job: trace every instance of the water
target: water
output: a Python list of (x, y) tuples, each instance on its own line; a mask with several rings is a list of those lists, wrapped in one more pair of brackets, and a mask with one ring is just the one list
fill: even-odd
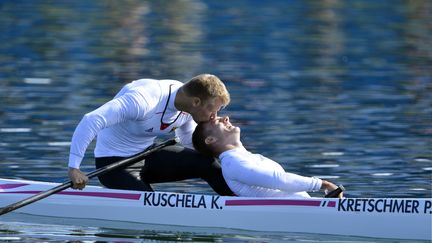
[[(170, 78), (184, 81), (200, 73), (214, 73), (224, 80), (232, 95), (232, 104), (223, 112), (242, 128), (242, 141), (249, 150), (261, 153), (281, 163), (287, 170), (304, 175), (318, 176), (346, 186), (349, 197), (432, 197), (432, 63), (431, 2), (426, 0), (410, 1), (219, 1), (0, 1), (0, 158), (0, 177), (61, 182), (65, 180), (70, 138), (76, 125), (84, 113), (91, 111), (110, 99), (124, 84), (138, 78)], [(47, 242), (64, 241), (98, 242), (189, 241), (325, 241), (366, 241), (353, 238), (338, 238), (297, 234), (286, 236), (273, 236), (240, 232), (214, 234), (186, 229), (124, 229), (96, 228), (79, 224), (61, 224), (55, 221), (13, 222), (0, 220), (0, 240), (12, 242), (31, 241)], [(158, 190), (213, 193), (204, 182), (190, 181), (157, 185)], [(82, 165), (84, 172), (93, 170), (92, 144)]]

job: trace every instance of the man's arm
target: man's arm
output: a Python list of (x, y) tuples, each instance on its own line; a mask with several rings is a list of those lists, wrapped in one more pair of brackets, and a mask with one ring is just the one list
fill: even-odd
[(247, 161), (247, 158), (241, 159), (237, 158), (237, 161), (233, 161), (228, 167), (227, 165), (228, 173), (224, 170), (224, 174), (237, 181), (248, 185), (272, 189), (276, 189), (290, 193), (306, 191), (318, 191), (322, 185), (321, 179), (311, 177), (307, 177), (287, 172), (278, 164), (271, 160), (258, 164), (253, 161)]
[(85, 115), (78, 125), (73, 134), (70, 150), (69, 161), (68, 165), (70, 169), (68, 173), (69, 177), (74, 184), (73, 188), (83, 189), (88, 180), (84, 174), (78, 169), (81, 163), (87, 148), (92, 141), (101, 130), (110, 126), (129, 120), (135, 120), (145, 115), (147, 111), (147, 103), (141, 94), (134, 93), (129, 93), (112, 100), (106, 103), (97, 109)]

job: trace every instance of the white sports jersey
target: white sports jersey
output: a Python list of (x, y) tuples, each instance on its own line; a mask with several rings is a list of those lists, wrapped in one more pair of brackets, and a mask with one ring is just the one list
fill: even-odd
[(97, 136), (96, 147), (94, 153), (96, 157), (118, 156), (123, 157), (128, 157), (143, 151), (152, 144), (157, 136), (166, 134), (175, 131), (176, 135), (184, 146), (192, 147), (191, 136), (196, 126), (190, 114), (176, 110), (174, 102), (178, 89), (184, 84), (179, 81), (173, 80), (140, 79), (132, 82), (124, 86), (114, 98), (97, 109), (85, 115), (78, 125), (73, 135), (70, 151), (69, 162), (69, 167), (78, 168), (84, 156), (86, 149), (93, 139)]
[(286, 172), (281, 165), (270, 159), (258, 154), (254, 154), (248, 151), (243, 147), (233, 149), (223, 152), (219, 157), (221, 161), (222, 173), (229, 187), (237, 196), (254, 197), (296, 197), (301, 198), (310, 197), (306, 191), (316, 191), (321, 188), (322, 180), (314, 177), (306, 177)]

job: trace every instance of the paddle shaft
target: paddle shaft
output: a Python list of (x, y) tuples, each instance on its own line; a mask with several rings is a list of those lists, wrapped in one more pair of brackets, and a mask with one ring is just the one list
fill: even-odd
[[(122, 166), (126, 166), (138, 161), (142, 159), (148, 155), (164, 147), (168, 146), (173, 145), (179, 141), (176, 139), (171, 139), (156, 145), (153, 147), (141, 153), (129, 158), (116, 162), (100, 168), (91, 172), (86, 175), (89, 179), (98, 176), (102, 175), (106, 173)], [(38, 201), (51, 195), (64, 190), (73, 186), (72, 181), (68, 181), (49, 190), (38, 193), (30, 197), (4, 207), (0, 208), (0, 215), (2, 215), (32, 203)]]

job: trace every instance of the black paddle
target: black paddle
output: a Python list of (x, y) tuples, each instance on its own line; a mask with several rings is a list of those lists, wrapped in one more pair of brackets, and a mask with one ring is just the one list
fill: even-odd
[[(122, 166), (126, 166), (131, 164), (140, 160), (146, 156), (164, 147), (168, 146), (173, 145), (179, 141), (176, 139), (169, 139), (141, 153), (134, 156), (114, 163), (100, 168), (91, 172), (86, 175), (89, 179), (98, 176), (102, 175), (106, 173)], [(37, 201), (47, 197), (51, 195), (64, 190), (73, 186), (72, 181), (69, 181), (46, 191), (41, 192), (34, 195), (30, 197), (20, 201), (1, 208), (0, 209), (0, 215), (2, 215)]]

